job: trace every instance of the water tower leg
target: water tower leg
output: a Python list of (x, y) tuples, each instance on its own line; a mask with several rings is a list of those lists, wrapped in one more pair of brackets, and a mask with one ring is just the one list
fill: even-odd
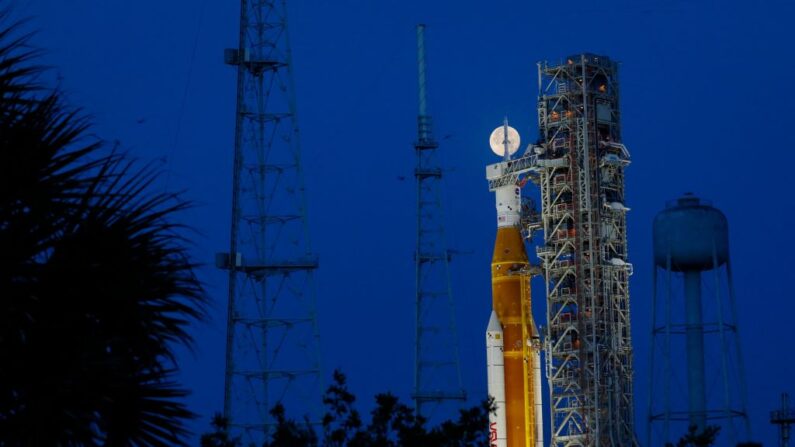
[(743, 421), (745, 426), (747, 439), (753, 438), (747, 410), (747, 387), (744, 364), (739, 334), (739, 322), (737, 312), (732, 270), (730, 257), (726, 263), (726, 269), (731, 313), (732, 321), (734, 328), (734, 333), (735, 347), (737, 359), (737, 365), (739, 374), (740, 398), (742, 407), (741, 410), (743, 414)]
[(657, 310), (657, 287), (658, 269), (657, 265), (653, 261), (653, 288), (652, 301), (651, 324), (651, 346), (649, 352), (648, 392), (647, 432), (646, 437), (647, 441), (645, 445), (651, 446), (652, 424), (653, 424), (654, 412), (653, 400), (654, 396), (653, 390), (654, 384), (654, 363), (657, 328), (656, 312)]
[(737, 439), (736, 428), (732, 420), (731, 403), (731, 399), (728, 374), (728, 363), (727, 359), (728, 353), (727, 338), (725, 334), (727, 328), (723, 314), (723, 305), (720, 294), (720, 282), (719, 265), (714, 247), (713, 245), (713, 269), (715, 281), (715, 300), (717, 309), (718, 325), (718, 330), (720, 338), (721, 350), (722, 373), (724, 388), (724, 394), (725, 406), (724, 411), (730, 430), (729, 434), (730, 438), (730, 444), (734, 445)]
[(688, 380), (690, 424), (697, 426), (699, 432), (706, 427), (706, 401), (704, 355), (704, 342), (701, 295), (701, 280), (700, 271), (695, 270), (684, 272), (686, 311), (686, 343), (688, 367)]
[(671, 332), (672, 316), (671, 312), (672, 296), (671, 268), (672, 266), (671, 257), (670, 252), (667, 257), (666, 268), (666, 299), (665, 303), (666, 309), (665, 338), (665, 346), (664, 359), (665, 363), (664, 398), (665, 411), (664, 422), (664, 432), (665, 442), (671, 442), (670, 429), (670, 424), (671, 402), (670, 403), (671, 389), (670, 384), (672, 376), (671, 361)]

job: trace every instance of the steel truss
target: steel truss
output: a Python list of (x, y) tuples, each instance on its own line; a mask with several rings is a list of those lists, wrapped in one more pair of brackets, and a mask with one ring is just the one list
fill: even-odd
[(298, 124), (297, 124), (285, 1), (241, 0), (239, 48), (225, 51), (225, 62), (237, 67), (237, 102), (234, 159), (231, 240), (229, 253), (218, 254), (217, 265), (229, 271), (229, 280), (224, 412), (234, 434), (241, 436), (244, 444), (261, 445), (274, 424), (270, 411), (277, 404), (282, 404), (289, 415), (299, 419), (305, 415), (313, 422), (319, 422), (321, 406), (321, 382), (318, 335), (314, 299), (313, 273), (318, 264), (311, 250), (308, 237)]
[(452, 257), (445, 236), (442, 200), (442, 186), (443, 170), (439, 159), (438, 144), (433, 136), (431, 115), (427, 114), (424, 37), (424, 25), (417, 25), (419, 94), (418, 137), (414, 144), (416, 159), (415, 176), (417, 183), (417, 238), (415, 256), (416, 291), (415, 302), (415, 358), (413, 399), (417, 413), (426, 417), (432, 417), (434, 412), (427, 409), (429, 404), (435, 407), (440, 404), (466, 400), (466, 393), (462, 384), (453, 298), (450, 283), (449, 264)]
[(571, 57), (559, 64), (539, 63), (538, 119), (542, 150), (536, 163), (541, 196), (541, 216), (545, 244), (536, 249), (542, 265), (547, 291), (547, 326), (545, 340), (553, 446), (627, 446), (636, 444), (633, 424), (632, 357), (628, 284), (632, 266), (627, 262), (626, 211), (624, 196), (624, 169), (629, 163), (629, 154), (621, 142), (617, 64), (606, 57), (585, 54)]

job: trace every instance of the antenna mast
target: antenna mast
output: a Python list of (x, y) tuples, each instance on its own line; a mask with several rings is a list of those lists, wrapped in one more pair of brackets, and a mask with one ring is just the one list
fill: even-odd
[(415, 172), (417, 183), (417, 243), (415, 255), (416, 275), (416, 302), (415, 379), (413, 397), (417, 414), (424, 414), (424, 405), (433, 402), (440, 404), (447, 401), (466, 401), (466, 394), (462, 384), (454, 310), (454, 303), (450, 287), (449, 266), (451, 255), (445, 240), (444, 219), (441, 198), (442, 169), (437, 158), (438, 143), (433, 138), (431, 117), (427, 114), (424, 33), (425, 25), (421, 24), (417, 26), (419, 99), (418, 122), (418, 137), (414, 145), (417, 162)]

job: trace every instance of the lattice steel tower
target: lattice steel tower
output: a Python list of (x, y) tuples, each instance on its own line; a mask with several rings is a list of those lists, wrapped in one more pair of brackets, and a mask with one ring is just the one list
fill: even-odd
[(285, 1), (241, 0), (239, 48), (225, 51), (225, 62), (237, 67), (237, 95), (230, 252), (218, 255), (217, 264), (229, 271), (229, 283), (224, 412), (233, 431), (241, 436), (245, 444), (260, 445), (273, 425), (269, 411), (277, 402), (283, 404), (288, 414), (299, 419), (306, 414), (312, 422), (318, 421), (321, 403), (321, 383), (318, 338), (314, 301), (313, 273), (317, 266), (317, 259), (312, 253), (308, 237), (298, 124), (297, 124)]
[(433, 136), (431, 116), (427, 114), (425, 68), (424, 25), (417, 25), (419, 95), (418, 136), (414, 146), (416, 154), (415, 177), (417, 181), (417, 244), (415, 254), (416, 276), (415, 371), (413, 396), (417, 413), (429, 416), (422, 410), (426, 404), (466, 400), (466, 394), (462, 384), (454, 310), (454, 304), (450, 286), (449, 265), (451, 254), (445, 239), (444, 220), (442, 205), (442, 179), (443, 173), (437, 153), (438, 145)]
[(604, 56), (584, 54), (570, 57), (561, 64), (540, 63), (538, 117), (542, 149), (538, 159), (544, 244), (538, 247), (547, 289), (547, 328), (545, 342), (550, 397), (552, 446), (628, 446), (636, 444), (633, 420), (632, 352), (628, 282), (633, 269), (627, 258), (626, 211), (624, 192), (624, 169), (629, 163), (629, 153), (621, 142), (617, 64)]

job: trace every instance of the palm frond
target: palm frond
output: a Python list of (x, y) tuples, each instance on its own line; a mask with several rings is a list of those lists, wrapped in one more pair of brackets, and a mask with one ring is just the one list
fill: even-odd
[(59, 91), (45, 92), (36, 80), (43, 69), (32, 63), (39, 52), (26, 46), (30, 35), (21, 33), (19, 25), (3, 26), (8, 15), (0, 10), (0, 158), (0, 245), (5, 249), (0, 264), (0, 445), (56, 445), (73, 446), (116, 445), (148, 446), (181, 445), (185, 435), (184, 421), (192, 415), (182, 402), (186, 392), (172, 379), (176, 365), (174, 347), (192, 343), (188, 325), (205, 317), (206, 297), (187, 250), (186, 227), (173, 221), (174, 216), (190, 205), (174, 194), (151, 192), (157, 173), (151, 165), (141, 168), (122, 153), (108, 149), (104, 142), (86, 137), (91, 125), (80, 110), (66, 106)]

